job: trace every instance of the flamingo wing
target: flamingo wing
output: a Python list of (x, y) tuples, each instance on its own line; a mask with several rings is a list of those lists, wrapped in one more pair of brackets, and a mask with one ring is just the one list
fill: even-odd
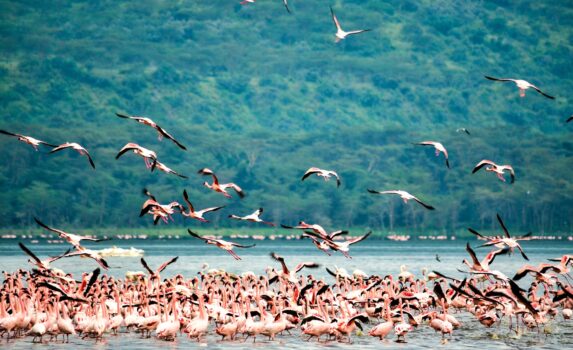
[(482, 168), (482, 167), (486, 165), (497, 166), (495, 163), (489, 160), (483, 160), (476, 164), (476, 165), (472, 171), (472, 174), (476, 172)]
[(175, 143), (178, 147), (184, 150), (187, 150), (187, 148), (183, 145), (170, 134), (164, 129), (158, 125), (156, 125), (156, 129), (165, 137), (169, 139)]
[(30, 250), (22, 243), (20, 241), (18, 244), (21, 249), (35, 261), (39, 264), (42, 264), (41, 260)]
[(315, 167), (311, 167), (306, 171), (301, 179), (301, 181), (303, 181), (308, 177), (314, 174), (321, 173), (322, 171), (323, 170)]
[(141, 258), (140, 261), (144, 268), (148, 271), (150, 275), (153, 275), (154, 273), (148, 265), (144, 258)]
[(511, 238), (511, 237), (503, 221), (498, 213), (496, 216), (498, 221), (500, 224), (503, 230), (505, 235), (507, 238)]
[(303, 269), (304, 268), (311, 268), (311, 269), (320, 267), (320, 264), (313, 262), (304, 262), (297, 264), (295, 268), (295, 272), (297, 273)]
[(435, 210), (435, 208), (434, 207), (423, 202), (422, 201), (415, 197), (413, 197), (413, 199), (424, 207), (429, 210)]
[(515, 79), (503, 78), (497, 78), (489, 76), (484, 76), (486, 79), (494, 81), (507, 82), (515, 82)]
[(178, 260), (178, 256), (175, 257), (163, 263), (157, 270), (157, 272), (162, 272), (166, 267), (175, 262)]
[(189, 208), (190, 212), (194, 212), (194, 208), (189, 199), (187, 191), (184, 188), (183, 194), (184, 200), (187, 204)]
[(333, 7), (330, 7), (331, 13), (332, 18), (335, 25), (337, 29), (337, 30), (341, 31), (342, 29), (336, 16), (332, 8)]
[(545, 93), (537, 87), (532, 84), (531, 83), (531, 87), (536, 91), (542, 95), (550, 99), (554, 99), (556, 98)]
[(371, 235), (372, 232), (370, 230), (369, 232), (362, 236), (351, 239), (346, 242), (349, 244), (349, 245), (357, 243), (367, 238)]

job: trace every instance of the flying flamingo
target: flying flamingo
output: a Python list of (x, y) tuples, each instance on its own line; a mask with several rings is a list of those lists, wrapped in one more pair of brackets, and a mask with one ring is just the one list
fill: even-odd
[(151, 169), (151, 171), (154, 171), (156, 167), (159, 170), (169, 174), (173, 174), (177, 176), (182, 178), (187, 179), (188, 177), (178, 173), (157, 160), (158, 159), (155, 159), (152, 164)]
[(339, 187), (341, 183), (338, 174), (334, 171), (329, 170), (325, 170), (315, 167), (311, 167), (306, 171), (301, 180), (302, 181), (303, 181), (308, 177), (314, 174), (315, 174), (320, 177), (324, 177), (322, 178), (326, 181), (328, 181), (332, 175), (335, 177), (337, 182), (337, 187)]
[(272, 258), (280, 263), (282, 267), (282, 271), (277, 276), (285, 279), (294, 284), (297, 284), (296, 274), (300, 271), (305, 268), (317, 268), (321, 266), (317, 263), (311, 262), (302, 262), (296, 265), (293, 271), (289, 270), (287, 266), (283, 257), (278, 255), (271, 251), (270, 255)]
[(64, 257), (69, 257), (78, 256), (90, 258), (94, 259), (101, 267), (107, 270), (109, 267), (108, 263), (100, 256), (98, 252), (93, 250), (82, 247), (80, 247), (73, 251), (65, 255)]
[(514, 82), (519, 89), (520, 98), (525, 96), (525, 90), (532, 88), (539, 93), (544, 96), (550, 99), (554, 99), (554, 97), (547, 94), (543, 92), (537, 87), (534, 85), (524, 80), (515, 79), (501, 78), (496, 78), (488, 76), (485, 76), (485, 78), (493, 81), (508, 82)]
[(360, 34), (361, 33), (370, 31), (370, 29), (360, 30), (356, 30), (347, 32), (342, 29), (336, 16), (332, 8), (333, 7), (330, 7), (331, 13), (332, 18), (337, 30), (337, 31), (335, 35), (335, 42), (337, 43), (345, 38), (350, 35)]
[(26, 247), (23, 243), (19, 242), (19, 247), (28, 255), (33, 259), (28, 261), (37, 266), (39, 269), (44, 270), (49, 270), (51, 269), (50, 264), (55, 261), (60, 259), (70, 252), (70, 250), (66, 251), (65, 253), (58, 256), (52, 257), (49, 258), (44, 260), (40, 260), (33, 252)]
[(406, 204), (409, 200), (413, 200), (417, 202), (427, 209), (430, 210), (434, 210), (435, 208), (423, 202), (416, 197), (405, 191), (400, 190), (378, 191), (368, 189), (368, 192), (375, 194), (396, 194), (400, 196)]
[(247, 221), (261, 223), (271, 226), (275, 226), (275, 224), (270, 222), (263, 221), (260, 217), (260, 216), (263, 212), (263, 208), (260, 208), (254, 212), (253, 213), (246, 216), (241, 217), (233, 214), (229, 215), (229, 218), (242, 221)]
[(470, 228), (468, 230), (473, 234), (479, 237), (488, 241), (488, 242), (479, 247), (495, 245), (500, 248), (507, 246), (510, 250), (510, 252), (513, 252), (514, 248), (517, 248), (520, 252), (524, 259), (529, 260), (522, 248), (518, 242), (520, 240), (530, 240), (529, 236), (531, 235), (531, 232), (521, 237), (512, 238), (508, 231), (499, 214), (496, 215), (498, 221), (504, 232), (505, 237), (487, 237), (482, 235), (476, 231)]
[(37, 151), (38, 151), (38, 146), (41, 145), (45, 145), (54, 148), (58, 146), (51, 144), (50, 144), (32, 137), (19, 134), (12, 133), (4, 130), (0, 130), (0, 133), (3, 134), (16, 137), (18, 138), (18, 140), (30, 145)]
[(146, 148), (142, 147), (137, 144), (133, 143), (127, 143), (118, 153), (115, 158), (117, 161), (122, 155), (131, 150), (134, 153), (144, 158), (145, 163), (147, 168), (149, 169), (153, 167), (152, 161), (157, 161), (157, 156), (155, 152)]
[(124, 114), (116, 113), (117, 116), (121, 118), (134, 120), (140, 123), (151, 127), (155, 129), (158, 133), (159, 139), (160, 141), (165, 137), (169, 139), (175, 143), (179, 147), (184, 150), (187, 150), (185, 146), (184, 146), (171, 135), (164, 129), (158, 125), (152, 120), (149, 118), (145, 117), (133, 116), (129, 116)]
[(236, 243), (227, 241), (220, 239), (215, 239), (207, 238), (200, 236), (189, 229), (188, 230), (189, 234), (194, 237), (205, 241), (205, 243), (217, 246), (217, 247), (226, 251), (236, 259), (234, 260), (242, 260), (233, 250), (234, 247), (241, 248), (251, 248), (256, 246), (256, 244), (248, 245), (243, 245)]
[(509, 249), (507, 248), (495, 250), (487, 254), (481, 262), (477, 258), (475, 253), (468, 243), (466, 245), (466, 249), (470, 256), (472, 260), (472, 265), (465, 259), (463, 261), (471, 270), (476, 271), (489, 271), (489, 265), (492, 264), (497, 255), (509, 253)]
[[(350, 245), (357, 243), (369, 237), (372, 231), (369, 232), (362, 236), (357, 237), (341, 242), (337, 242), (327, 239), (324, 240), (329, 247), (331, 249), (335, 251), (339, 251), (347, 258), (351, 258), (349, 251)], [(322, 238), (321, 236), (309, 231), (305, 233), (307, 234)]]
[(43, 223), (38, 219), (34, 217), (35, 222), (45, 229), (53, 232), (57, 234), (61, 238), (65, 240), (69, 243), (73, 245), (76, 249), (80, 250), (83, 248), (79, 243), (83, 240), (97, 242), (109, 240), (112, 238), (94, 238), (86, 236), (82, 236), (80, 235), (67, 233), (61, 230), (49, 227)]
[(212, 176), (213, 184), (209, 184), (208, 182), (204, 182), (204, 186), (215, 191), (223, 194), (226, 198), (231, 198), (231, 195), (227, 191), (228, 187), (232, 189), (238, 194), (240, 198), (243, 198), (245, 195), (242, 189), (237, 185), (233, 183), (220, 184), (216, 176), (213, 171), (207, 168), (203, 168), (198, 171), (199, 174), (204, 175), (208, 175)]
[(221, 209), (225, 207), (224, 206), (214, 207), (212, 207), (197, 211), (195, 211), (193, 206), (189, 199), (187, 192), (184, 190), (183, 194), (185, 202), (187, 203), (188, 207), (188, 212), (182, 211), (182, 215), (198, 220), (202, 222), (209, 222), (208, 220), (204, 219), (203, 215), (208, 212), (216, 211)]
[(150, 279), (155, 279), (159, 280), (160, 278), (160, 274), (165, 268), (171, 264), (175, 263), (178, 259), (178, 256), (175, 257), (168, 260), (162, 264), (154, 271), (151, 269), (143, 257), (142, 259), (141, 257), (140, 261), (143, 266), (148, 272), (150, 276)]
[(432, 141), (421, 141), (423, 142), (414, 143), (415, 145), (430, 146), (434, 147), (436, 156), (440, 156), (440, 153), (444, 153), (445, 159), (446, 164), (449, 169), (450, 167), (448, 156), (448, 153), (446, 149), (441, 143)]
[(92, 168), (95, 169), (95, 165), (94, 162), (89, 153), (86, 149), (77, 143), (72, 143), (66, 142), (66, 143), (59, 145), (52, 149), (49, 153), (53, 153), (58, 152), (65, 149), (70, 148), (77, 151), (79, 154), (87, 157)]
[(479, 170), (484, 166), (489, 165), (489, 167), (486, 167), (485, 170), (491, 172), (495, 172), (497, 176), (502, 182), (507, 182), (503, 176), (503, 175), (506, 170), (509, 171), (511, 178), (511, 182), (513, 185), (515, 178), (515, 173), (513, 167), (510, 165), (499, 165), (489, 160), (482, 160), (477, 164), (472, 171), (472, 174), (476, 173)]

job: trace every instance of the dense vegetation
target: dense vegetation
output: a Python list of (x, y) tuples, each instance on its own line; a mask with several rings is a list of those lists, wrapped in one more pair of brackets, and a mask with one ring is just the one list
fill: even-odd
[[(49, 147), (38, 152), (12, 138), (0, 136), (0, 228), (34, 227), (33, 215), (59, 228), (122, 228), (150, 226), (150, 218), (138, 218), (145, 186), (162, 202), (181, 201), (184, 187), (197, 207), (227, 204), (225, 211), (212, 214), (213, 227), (245, 227), (225, 217), (230, 213), (246, 215), (262, 205), (267, 220), (290, 224), (303, 220), (334, 229), (368, 227), (380, 232), (397, 231), (418, 233), (497, 228), (495, 213), (500, 212), (513, 232), (571, 232), (573, 228), (573, 185), (570, 174), (573, 164), (573, 123), (563, 123), (572, 112), (569, 95), (573, 84), (573, 7), (570, 2), (540, 1), (353, 0), (349, 1), (290, 0), (292, 15), (287, 13), (279, 0), (261, 0), (243, 7), (234, 1), (5, 1), (0, 12), (0, 129), (26, 134), (53, 143), (78, 142), (88, 148), (98, 167), (93, 172), (86, 159), (71, 151), (48, 155)], [(190, 179), (146, 170), (141, 158), (129, 154), (116, 161), (114, 155), (129, 141), (157, 151), (161, 161)], [(205, 179), (195, 173), (201, 167), (213, 168), (223, 182), (236, 181), (247, 193), (245, 200), (229, 200), (200, 186)], [(159, 142), (153, 129), (114, 116), (115, 111), (151, 117), (189, 148), (185, 153), (167, 140)], [(516, 167), (516, 184), (501, 183), (489, 172), (470, 173), (473, 166), (483, 158)], [(521, 99), (514, 85), (485, 81), (483, 74), (527, 79), (558, 98), (552, 101), (530, 90)], [(405, 206), (398, 197), (370, 195), (365, 189), (405, 189), (438, 209), (430, 212), (412, 202)], [(374, 31), (336, 43), (329, 7), (331, 3), (344, 29), (370, 28)], [(335, 170), (342, 176), (342, 186), (313, 177), (301, 184), (300, 177), (310, 165)], [(431, 150), (411, 144), (423, 140), (441, 141), (450, 152), (451, 170)], [(458, 127), (468, 127), (472, 135), (455, 132)], [(178, 219), (172, 225), (200, 225)]]

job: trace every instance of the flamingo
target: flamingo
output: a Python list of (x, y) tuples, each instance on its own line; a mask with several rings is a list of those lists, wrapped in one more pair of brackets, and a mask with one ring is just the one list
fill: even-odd
[(503, 176), (503, 175), (506, 170), (509, 171), (511, 178), (511, 182), (513, 185), (515, 178), (515, 173), (513, 167), (510, 165), (499, 165), (489, 160), (484, 159), (477, 164), (472, 171), (472, 174), (476, 173), (479, 170), (484, 166), (489, 165), (489, 167), (486, 167), (485, 170), (491, 172), (495, 172), (497, 176), (502, 182), (507, 182)]
[(118, 153), (115, 158), (117, 161), (122, 155), (131, 150), (134, 153), (142, 157), (143, 157), (145, 163), (147, 168), (149, 169), (153, 167), (153, 163), (149, 160), (155, 161), (157, 160), (157, 156), (155, 152), (131, 142), (125, 145)]
[(66, 143), (59, 145), (52, 149), (49, 153), (53, 153), (58, 152), (65, 149), (70, 148), (77, 151), (80, 155), (85, 156), (88, 158), (89, 162), (93, 169), (95, 169), (95, 165), (93, 160), (88, 151), (82, 146), (77, 143), (72, 143), (66, 142)]
[(338, 175), (335, 171), (328, 170), (324, 170), (316, 167), (311, 167), (306, 171), (301, 180), (302, 181), (303, 181), (308, 177), (314, 174), (318, 176), (319, 177), (323, 177), (324, 181), (328, 181), (332, 175), (335, 177), (337, 182), (337, 187), (339, 187), (341, 183), (340, 179)]
[(78, 256), (90, 258), (94, 259), (101, 267), (107, 270), (109, 267), (108, 263), (100, 256), (98, 252), (81, 246), (81, 250), (80, 248), (76, 248), (76, 251), (73, 251), (65, 255), (64, 257), (71, 257)]
[(456, 132), (461, 133), (463, 132), (467, 134), (467, 135), (471, 135), (469, 131), (468, 130), (468, 129), (461, 127), (463, 128), (458, 128), (457, 127)]
[(280, 263), (282, 267), (282, 271), (276, 276), (287, 280), (296, 285), (297, 281), (296, 274), (300, 271), (305, 268), (310, 268), (312, 269), (320, 267), (320, 265), (314, 262), (302, 262), (296, 265), (296, 267), (292, 271), (287, 268), (284, 258), (280, 256), (273, 252), (270, 253), (271, 258), (272, 258)]
[(520, 97), (525, 97), (525, 90), (532, 88), (539, 93), (544, 96), (550, 99), (554, 99), (554, 97), (547, 94), (541, 91), (539, 88), (532, 84), (524, 80), (517, 79), (501, 78), (496, 78), (488, 76), (485, 76), (485, 78), (493, 81), (506, 82), (513, 82), (518, 87), (519, 91)]
[(33, 259), (28, 261), (37, 266), (39, 269), (44, 270), (51, 270), (50, 264), (55, 261), (60, 259), (70, 252), (70, 250), (68, 250), (64, 253), (58, 256), (52, 257), (49, 258), (44, 260), (40, 260), (33, 252), (26, 247), (23, 243), (19, 242), (19, 247), (28, 255)]
[(164, 129), (158, 125), (152, 120), (150, 118), (137, 116), (130, 116), (120, 113), (116, 113), (116, 117), (117, 116), (121, 118), (134, 120), (140, 123), (151, 127), (155, 129), (158, 133), (159, 139), (160, 141), (165, 137), (169, 139), (175, 143), (178, 147), (184, 150), (188, 149), (184, 146), (171, 135)]
[(488, 242), (479, 247), (494, 245), (501, 248), (501, 247), (506, 246), (510, 249), (510, 252), (513, 252), (514, 248), (518, 249), (525, 260), (529, 260), (529, 259), (523, 250), (518, 241), (523, 240), (530, 240), (529, 236), (531, 235), (531, 232), (523, 236), (513, 238), (509, 233), (499, 214), (496, 215), (498, 221), (504, 232), (505, 237), (487, 237), (482, 235), (476, 231), (470, 228), (468, 230), (473, 234), (479, 237), (488, 241)]
[(509, 252), (509, 248), (494, 250), (487, 254), (481, 262), (477, 258), (475, 253), (468, 243), (466, 245), (466, 249), (470, 256), (472, 260), (472, 265), (465, 259), (463, 261), (471, 270), (476, 271), (489, 271), (489, 265), (492, 264), (497, 255), (506, 254)]
[(213, 171), (207, 168), (203, 168), (198, 171), (199, 174), (204, 175), (208, 175), (212, 176), (213, 184), (209, 184), (208, 182), (204, 182), (204, 186), (215, 191), (223, 194), (226, 198), (231, 198), (231, 195), (227, 191), (228, 187), (232, 189), (238, 194), (240, 198), (244, 198), (245, 195), (243, 191), (239, 186), (234, 183), (220, 184), (216, 176)]
[(34, 138), (32, 137), (19, 134), (12, 133), (4, 130), (0, 130), (0, 133), (3, 134), (16, 137), (18, 138), (18, 140), (30, 145), (37, 151), (38, 151), (38, 146), (40, 145), (44, 145), (55, 148), (57, 146)]
[(248, 245), (243, 245), (236, 243), (227, 241), (220, 239), (215, 239), (207, 238), (203, 237), (192, 231), (188, 228), (188, 233), (192, 236), (199, 239), (205, 241), (205, 243), (217, 246), (217, 247), (226, 251), (236, 259), (234, 260), (242, 260), (233, 250), (234, 247), (241, 248), (251, 248), (256, 246), (256, 244)]
[(49, 231), (56, 233), (60, 238), (65, 240), (79, 250), (84, 249), (80, 244), (81, 241), (84, 240), (96, 242), (111, 240), (111, 238), (94, 238), (86, 236), (82, 236), (80, 235), (67, 233), (61, 230), (49, 227), (43, 223), (38, 219), (35, 216), (34, 219), (38, 225)]
[(244, 0), (239, 3), (242, 5), (243, 5), (251, 3), (252, 4), (253, 2), (254, 4), (256, 0)]
[(434, 147), (436, 156), (440, 156), (440, 153), (444, 153), (445, 159), (446, 164), (449, 169), (450, 167), (448, 156), (448, 153), (446, 149), (441, 143), (432, 141), (421, 141), (423, 142), (414, 143), (415, 145), (430, 146)]
[[(349, 251), (350, 245), (357, 243), (369, 237), (372, 231), (370, 231), (364, 235), (341, 242), (336, 242), (331, 240), (325, 239), (324, 241), (329, 247), (331, 249), (335, 251), (339, 251), (347, 258), (351, 258)], [(320, 237), (313, 232), (305, 232), (309, 235), (314, 235)]]
[(221, 209), (225, 207), (224, 206), (214, 207), (212, 207), (197, 211), (195, 211), (193, 206), (189, 199), (188, 194), (185, 189), (183, 195), (184, 199), (188, 206), (188, 212), (182, 211), (182, 215), (198, 220), (202, 222), (209, 222), (208, 220), (204, 219), (203, 215), (206, 213), (216, 211)]
[(156, 167), (159, 170), (169, 174), (173, 174), (184, 179), (187, 179), (188, 177), (178, 173), (157, 160), (158, 159), (155, 159), (152, 164), (151, 169), (151, 171), (154, 171)]
[(171, 264), (175, 263), (178, 259), (178, 256), (175, 257), (168, 260), (162, 264), (154, 271), (150, 268), (144, 258), (141, 258), (140, 261), (143, 266), (148, 272), (150, 276), (150, 280), (160, 280), (160, 274), (165, 268)]
[(260, 217), (260, 216), (263, 212), (263, 208), (260, 208), (254, 212), (253, 213), (246, 216), (241, 217), (233, 214), (228, 216), (229, 218), (242, 221), (247, 221), (259, 223), (262, 223), (269, 226), (275, 226), (275, 224), (270, 222), (263, 221)]
[(351, 31), (347, 32), (342, 29), (336, 16), (332, 8), (333, 7), (330, 7), (331, 13), (332, 18), (337, 30), (336, 34), (335, 35), (335, 42), (337, 43), (345, 38), (350, 35), (360, 34), (361, 33), (370, 31), (370, 29), (358, 30)]
[(400, 196), (406, 204), (409, 200), (413, 200), (417, 202), (427, 209), (430, 210), (435, 210), (435, 208), (434, 207), (424, 203), (416, 197), (405, 191), (401, 190), (378, 191), (374, 190), (368, 189), (368, 192), (375, 194), (396, 194)]

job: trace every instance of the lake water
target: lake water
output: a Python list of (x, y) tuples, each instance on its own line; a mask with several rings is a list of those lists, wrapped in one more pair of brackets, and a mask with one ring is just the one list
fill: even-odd
[[(464, 276), (457, 269), (466, 269), (461, 260), (469, 257), (465, 250), (465, 240), (445, 241), (416, 241), (400, 242), (372, 239), (366, 240), (350, 248), (353, 259), (347, 259), (338, 253), (330, 257), (315, 248), (310, 241), (289, 240), (239, 241), (243, 244), (257, 243), (256, 248), (235, 250), (244, 259), (237, 262), (227, 253), (194, 239), (166, 240), (120, 240), (85, 245), (94, 249), (101, 249), (115, 245), (124, 248), (134, 247), (145, 250), (145, 258), (152, 269), (170, 258), (179, 255), (179, 260), (164, 271), (162, 278), (179, 273), (191, 278), (201, 270), (203, 263), (209, 264), (209, 268), (221, 268), (234, 273), (250, 271), (261, 275), (268, 266), (280, 267), (278, 263), (269, 257), (269, 252), (273, 251), (285, 257), (287, 265), (293, 266), (302, 261), (314, 261), (323, 265), (320, 269), (302, 271), (322, 277), (330, 284), (334, 279), (324, 271), (324, 267), (342, 267), (351, 272), (357, 268), (369, 274), (398, 274), (403, 263), (409, 271), (419, 276), (424, 267), (454, 276)], [(487, 329), (467, 314), (455, 314), (463, 323), (463, 327), (455, 331), (451, 341), (441, 345), (440, 336), (427, 326), (420, 327), (409, 334), (407, 344), (395, 344), (393, 335), (385, 342), (366, 336), (353, 336), (354, 345), (342, 344), (335, 342), (321, 343), (304, 341), (297, 330), (291, 335), (279, 336), (274, 343), (261, 339), (256, 344), (237, 342), (219, 342), (220, 338), (210, 334), (204, 343), (198, 344), (181, 336), (174, 342), (164, 342), (153, 339), (142, 339), (135, 333), (125, 333), (117, 336), (107, 335), (102, 343), (98, 343), (94, 348), (127, 349), (152, 349), (163, 347), (174, 349), (202, 346), (210, 349), (283, 348), (293, 349), (302, 348), (309, 349), (358, 347), (362, 349), (387, 348), (417, 349), (438, 348), (452, 349), (473, 347), (487, 349), (510, 349), (532, 347), (547, 349), (573, 348), (573, 321), (562, 321), (561, 315), (547, 327), (553, 334), (547, 336), (533, 332), (527, 332), (519, 337), (509, 334), (505, 321), (500, 328)], [(555, 241), (527, 241), (522, 244), (531, 261), (526, 261), (518, 254), (497, 257), (492, 267), (511, 277), (519, 267), (526, 263), (535, 265), (561, 255), (573, 253), (573, 242), (565, 240)], [(19, 268), (31, 266), (27, 263), (28, 258), (17, 246), (18, 240), (0, 240), (0, 270), (13, 271)], [(126, 271), (143, 270), (138, 258), (123, 257), (106, 258), (112, 268), (106, 273), (119, 277), (124, 276)], [(53, 265), (76, 275), (99, 267), (92, 259), (68, 258), (57, 262)], [(28, 240), (22, 240), (26, 245), (41, 258), (61, 253), (68, 248), (67, 244), (32, 243)], [(71, 348), (94, 347), (94, 341), (89, 339), (83, 340), (71, 336), (69, 345), (58, 343), (33, 347), (52, 348)], [(3, 341), (2, 348), (13, 349), (30, 349), (31, 338), (8, 343)], [(476, 253), (480, 259), (488, 252), (487, 248), (478, 248)], [(470, 241), (473, 246), (479, 245), (480, 241)], [(524, 279), (521, 284), (525, 286), (530, 280)], [(442, 262), (435, 260), (436, 253)], [(371, 326), (365, 325), (366, 332)]]

